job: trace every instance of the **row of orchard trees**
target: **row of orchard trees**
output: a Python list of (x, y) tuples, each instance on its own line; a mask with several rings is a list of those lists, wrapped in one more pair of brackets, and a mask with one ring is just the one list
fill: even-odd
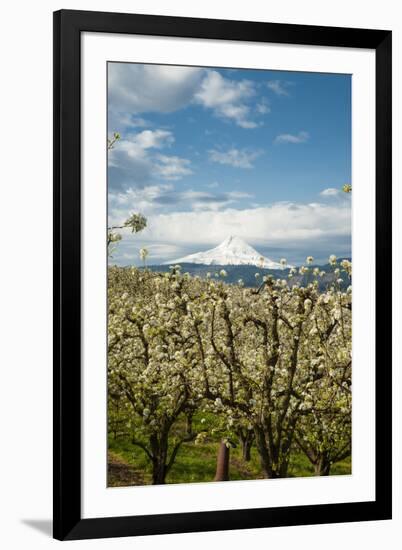
[(177, 266), (165, 274), (131, 268), (109, 267), (109, 424), (131, 426), (133, 444), (140, 446), (152, 464), (152, 479), (154, 484), (164, 483), (183, 443), (194, 440), (199, 443), (208, 436), (208, 427), (194, 433), (191, 420), (195, 413), (210, 413), (216, 420), (213, 430), (228, 442), (234, 437), (242, 442), (244, 456), (247, 460), (252, 444), (258, 452), (263, 475), (268, 478), (287, 477), (291, 452), (296, 449), (305, 453), (318, 475), (329, 475), (331, 465), (351, 454), (351, 287), (343, 292), (337, 281), (340, 269), (351, 275), (351, 264), (346, 261), (334, 266), (334, 283), (324, 292), (318, 292), (317, 271), (311, 270), (311, 281), (305, 289), (293, 284), (291, 279), (277, 282), (267, 276), (257, 290), (226, 284), (222, 279), (204, 280), (181, 273)]

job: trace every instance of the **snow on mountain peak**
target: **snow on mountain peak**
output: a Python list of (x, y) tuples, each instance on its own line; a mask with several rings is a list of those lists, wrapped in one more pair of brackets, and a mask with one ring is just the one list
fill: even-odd
[(282, 266), (279, 262), (275, 262), (268, 258), (263, 256), (241, 238), (237, 236), (229, 235), (222, 243), (215, 247), (206, 251), (193, 254), (165, 263), (191, 263), (209, 265), (254, 265), (261, 268), (272, 269), (278, 269), (290, 266)]

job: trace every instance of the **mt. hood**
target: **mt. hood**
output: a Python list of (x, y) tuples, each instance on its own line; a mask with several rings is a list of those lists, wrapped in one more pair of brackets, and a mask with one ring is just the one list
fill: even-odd
[(288, 265), (283, 266), (279, 263), (261, 255), (255, 249), (240, 238), (236, 236), (229, 236), (219, 245), (209, 250), (189, 255), (166, 263), (172, 264), (177, 263), (191, 263), (209, 265), (254, 265), (261, 268), (272, 269), (280, 269), (284, 267), (291, 267)]

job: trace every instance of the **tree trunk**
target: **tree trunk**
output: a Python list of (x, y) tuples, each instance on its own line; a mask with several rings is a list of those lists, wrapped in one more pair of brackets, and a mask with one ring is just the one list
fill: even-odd
[(329, 476), (330, 472), (331, 464), (325, 452), (324, 454), (320, 454), (317, 460), (314, 464), (314, 475), (317, 476)]
[(220, 446), (218, 451), (216, 472), (215, 476), (214, 481), (229, 481), (229, 463), (230, 449), (226, 445), (225, 441), (221, 441)]
[(193, 430), (192, 429), (193, 414), (192, 413), (188, 413), (186, 416), (186, 430), (187, 434), (191, 434)]
[(166, 465), (162, 462), (156, 460), (153, 462), (152, 475), (152, 484), (155, 485), (165, 484), (166, 472)]
[(272, 455), (271, 456), (266, 437), (263, 429), (258, 426), (254, 428), (256, 446), (260, 459), (261, 468), (266, 478), (271, 479), (275, 479), (285, 477), (287, 476), (289, 457), (280, 455), (280, 450), (278, 446), (271, 446)]
[(242, 457), (245, 462), (249, 462), (251, 459), (251, 453), (252, 441), (251, 441), (247, 439), (247, 440), (244, 441), (244, 444), (242, 444)]
[(287, 458), (282, 458), (282, 460), (279, 471), (280, 471), (278, 477), (285, 478), (287, 477), (288, 473), (289, 459)]
[(255, 435), (256, 447), (258, 451), (260, 459), (261, 468), (266, 478), (270, 478), (275, 477), (272, 467), (266, 440), (265, 441), (265, 436), (263, 431), (260, 427), (256, 426), (254, 430)]
[(165, 480), (167, 473), (167, 464), (168, 442), (168, 438), (167, 433), (163, 433), (158, 440), (157, 434), (153, 434), (150, 439), (152, 451), (152, 484), (154, 485), (165, 484)]
[(254, 432), (250, 430), (244, 430), (240, 429), (238, 432), (238, 436), (240, 440), (242, 451), (242, 457), (245, 462), (249, 462), (251, 458), (251, 449), (253, 444), (254, 438)]

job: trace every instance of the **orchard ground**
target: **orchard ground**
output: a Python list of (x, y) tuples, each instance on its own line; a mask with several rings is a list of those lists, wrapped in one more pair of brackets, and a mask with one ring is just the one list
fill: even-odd
[[(119, 435), (109, 434), (108, 473), (108, 487), (147, 485), (152, 483), (152, 476), (151, 465), (144, 452), (136, 446), (132, 445), (128, 435)], [(217, 438), (211, 440), (201, 445), (197, 445), (192, 442), (183, 444), (175, 462), (167, 476), (166, 484), (184, 483), (209, 482), (214, 480), (217, 461), (217, 455), (220, 442)], [(251, 449), (251, 459), (247, 462), (243, 460), (240, 446), (238, 441), (235, 448), (230, 448), (229, 476), (231, 481), (264, 479), (261, 470), (259, 457), (254, 445)], [(294, 452), (291, 456), (289, 471), (289, 477), (305, 477), (314, 476), (314, 470), (308, 459), (301, 452)], [(331, 475), (351, 475), (351, 456), (331, 466)], [(200, 419), (195, 419), (196, 427)]]

